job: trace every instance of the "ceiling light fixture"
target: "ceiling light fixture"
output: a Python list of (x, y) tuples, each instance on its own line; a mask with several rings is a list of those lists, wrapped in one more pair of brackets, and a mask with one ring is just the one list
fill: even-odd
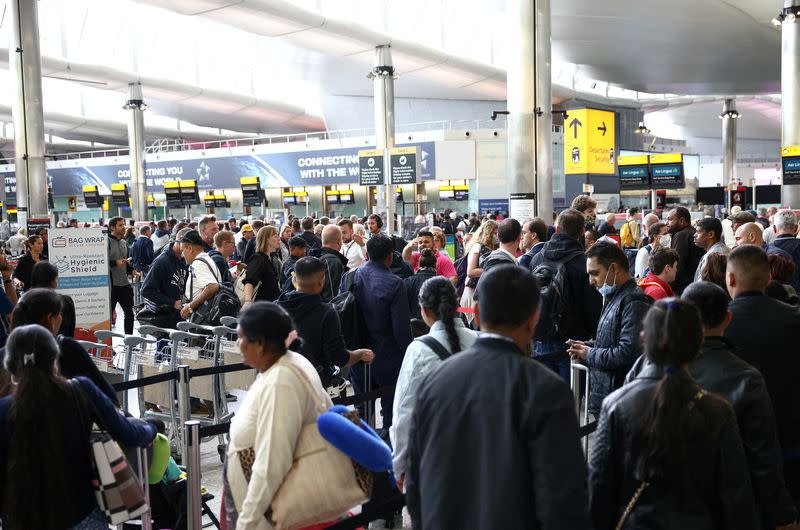
[(121, 107), (125, 110), (132, 110), (137, 109), (143, 111), (149, 108), (147, 104), (145, 104), (143, 100), (135, 100), (127, 100), (125, 104)]
[(637, 128), (633, 131), (637, 134), (646, 135), (650, 133), (651, 132), (644, 124), (644, 122), (639, 122), (639, 124)]
[(728, 118), (737, 119), (741, 117), (741, 115), (738, 111), (734, 110), (730, 110), (720, 114), (719, 117), (721, 119), (728, 117)]
[(784, 21), (792, 22), (800, 18), (800, 6), (791, 6), (785, 8), (775, 17), (770, 22), (777, 28), (781, 26)]

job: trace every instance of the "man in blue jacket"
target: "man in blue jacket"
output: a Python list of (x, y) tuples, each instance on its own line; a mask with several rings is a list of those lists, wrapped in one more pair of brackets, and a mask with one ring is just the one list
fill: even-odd
[[(367, 322), (367, 344), (359, 345), (374, 351), (375, 357), (371, 372), (371, 387), (395, 386), (405, 351), (412, 339), (410, 328), (410, 317), (405, 286), (402, 279), (392, 273), (389, 268), (392, 262), (394, 247), (391, 238), (381, 234), (371, 236), (367, 243), (369, 261), (355, 272), (356, 297)], [(388, 429), (392, 423), (393, 392), (381, 399), (381, 412), (383, 419), (383, 429)], [(365, 391), (363, 365), (356, 365), (351, 372), (351, 381), (358, 392)]]
[(140, 230), (140, 234), (132, 246), (131, 251), (132, 264), (133, 268), (144, 276), (150, 268), (154, 258), (154, 245), (151, 239), (151, 230), (149, 226), (143, 226)]
[(792, 210), (786, 209), (776, 213), (774, 217), (774, 223), (777, 231), (777, 235), (772, 244), (775, 248), (776, 246), (790, 255), (795, 265), (795, 272), (793, 276), (791, 284), (796, 290), (800, 289), (800, 239), (797, 238), (798, 226), (797, 218), (795, 214)]
[[(187, 266), (183, 260), (179, 242), (170, 242), (164, 250), (154, 261), (142, 285), (142, 298), (156, 306), (169, 306), (173, 308), (173, 318), (170, 327), (174, 327), (181, 319), (179, 313), (182, 306), (182, 296), (184, 291), (187, 272)], [(185, 228), (178, 232), (176, 239), (181, 240), (185, 234), (192, 229)]]

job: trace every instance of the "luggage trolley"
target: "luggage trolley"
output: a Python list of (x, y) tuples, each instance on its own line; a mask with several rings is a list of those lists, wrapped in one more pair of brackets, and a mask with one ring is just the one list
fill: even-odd
[[(589, 421), (588, 399), (590, 386), (589, 377), (589, 369), (585, 364), (571, 362), (571, 377), (570, 384), (573, 394), (576, 411), (580, 426), (588, 425)], [(582, 442), (585, 456), (588, 462), (589, 444), (589, 438), (588, 435), (583, 438)], [(585, 373), (585, 389), (583, 401), (583, 407), (581, 407), (581, 372)], [(581, 421), (581, 408), (583, 408), (583, 418)]]
[[(114, 349), (106, 343), (81, 340), (77, 340), (78, 344), (82, 346), (102, 374), (103, 378), (111, 384), (118, 383), (124, 380), (123, 370), (115, 366), (114, 359)], [(105, 340), (105, 336), (97, 336), (98, 340)], [(110, 356), (103, 356), (103, 352), (109, 352)]]

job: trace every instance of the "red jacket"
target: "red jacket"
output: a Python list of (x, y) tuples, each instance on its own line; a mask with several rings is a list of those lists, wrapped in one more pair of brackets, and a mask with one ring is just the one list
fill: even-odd
[(650, 272), (647, 276), (638, 282), (639, 287), (649, 296), (655, 301), (657, 301), (661, 299), (675, 296), (674, 292), (669, 284)]

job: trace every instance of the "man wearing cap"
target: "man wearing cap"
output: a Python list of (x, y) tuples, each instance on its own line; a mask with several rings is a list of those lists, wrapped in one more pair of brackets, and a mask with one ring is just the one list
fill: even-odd
[(731, 209), (731, 214), (722, 222), (723, 228), (723, 240), (728, 247), (733, 248), (735, 246), (735, 234), (738, 228), (743, 225), (752, 222), (756, 222), (755, 216), (746, 211), (742, 210), (740, 206), (734, 205)]
[(248, 243), (254, 236), (254, 230), (250, 224), (244, 224), (241, 229), (241, 238), (238, 242), (236, 246), (236, 251), (235, 255), (239, 261), (242, 261), (244, 257)]
[(217, 266), (203, 249), (203, 240), (197, 230), (189, 230), (179, 242), (184, 260), (188, 265), (188, 272), (184, 294), (186, 301), (181, 309), (180, 314), (183, 319), (187, 319), (207, 301), (219, 292), (221, 280)]
[(187, 269), (181, 251), (181, 243), (177, 242), (191, 229), (185, 228), (176, 233), (176, 241), (167, 244), (161, 254), (155, 259), (142, 284), (142, 296), (145, 301), (157, 307), (169, 306), (175, 309), (169, 324), (164, 327), (174, 328), (181, 319), (179, 313), (183, 306), (182, 299), (186, 281)]

